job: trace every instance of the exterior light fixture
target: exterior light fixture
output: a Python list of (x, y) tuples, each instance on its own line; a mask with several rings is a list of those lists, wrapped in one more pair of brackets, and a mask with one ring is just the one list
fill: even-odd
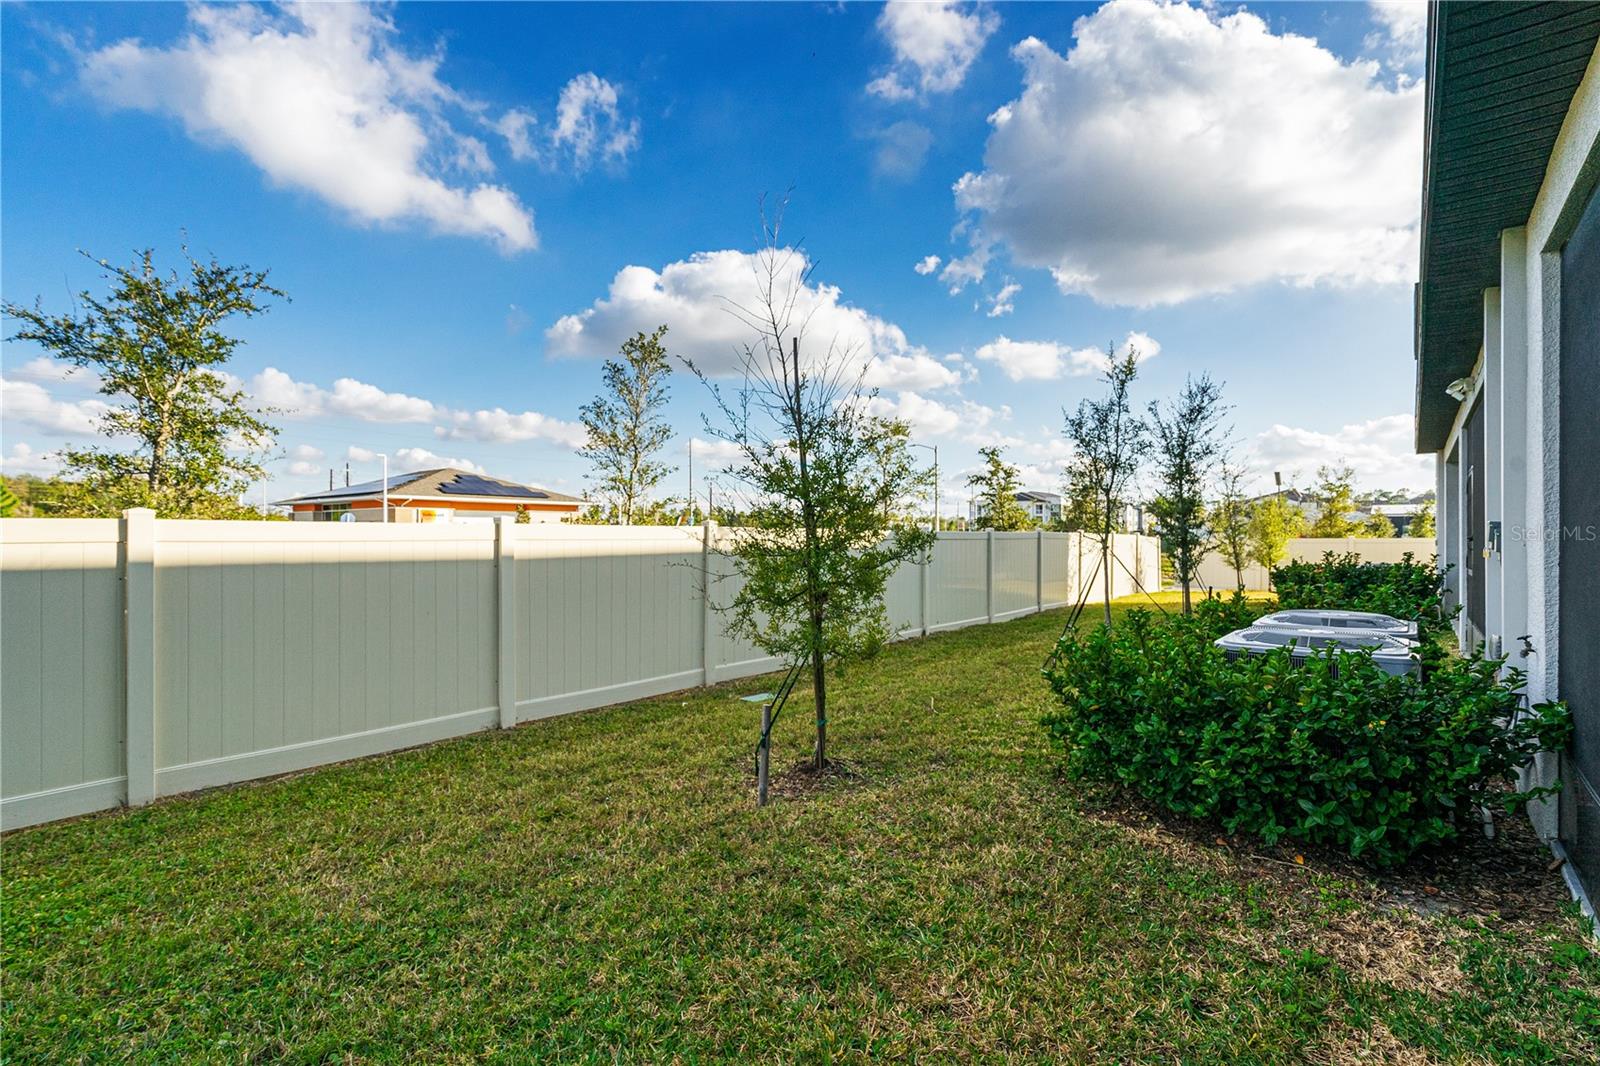
[(1450, 397), (1460, 402), (1465, 400), (1470, 393), (1473, 385), (1473, 379), (1469, 377), (1463, 377), (1455, 380), (1445, 387), (1445, 391)]

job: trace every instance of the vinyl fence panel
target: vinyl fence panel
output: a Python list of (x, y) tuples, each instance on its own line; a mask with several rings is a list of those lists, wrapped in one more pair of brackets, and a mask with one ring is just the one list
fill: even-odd
[[(397, 749), (480, 730), (774, 670), (783, 663), (727, 631), (724, 608), (740, 589), (736, 561), (726, 554), (737, 529), (557, 525), (232, 522), (156, 520), (149, 511), (131, 511), (121, 520), (0, 519), (0, 826), (10, 828)], [(903, 564), (886, 584), (885, 605), (892, 629), (903, 637), (1099, 599), (1100, 586), (1084, 589), (1097, 550), (1075, 533), (941, 533), (926, 559)], [(1151, 538), (1118, 537), (1117, 556), (1151, 588), (1160, 564)], [(1120, 567), (1119, 593), (1133, 589), (1132, 576)]]
[(0, 548), (0, 758), (0, 787), (7, 798), (7, 825), (14, 817), (19, 824), (70, 816), (120, 803), (125, 784), (122, 616), (119, 523), (116, 519), (73, 519), (15, 525), (8, 523)]
[[(1425, 564), (1433, 560), (1437, 547), (1434, 538), (1391, 537), (1387, 538), (1298, 538), (1288, 541), (1287, 554), (1291, 561), (1318, 561), (1329, 551), (1339, 554), (1354, 553), (1365, 562), (1397, 563), (1409, 552), (1416, 561)], [(1237, 575), (1223, 559), (1213, 553), (1202, 559), (1197, 576), (1201, 588), (1225, 592), (1231, 591), (1236, 585)], [(1243, 571), (1244, 587), (1251, 590), (1267, 590), (1270, 586), (1270, 576), (1267, 568), (1251, 562)]]

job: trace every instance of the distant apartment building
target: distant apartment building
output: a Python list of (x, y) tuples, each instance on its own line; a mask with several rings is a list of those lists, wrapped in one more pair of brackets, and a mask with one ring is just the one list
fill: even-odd
[[(1014, 497), (1018, 503), (1027, 513), (1033, 521), (1041, 525), (1049, 525), (1059, 520), (1062, 512), (1062, 498), (1060, 494), (1036, 490), (1023, 490), (1016, 493)], [(986, 502), (975, 499), (969, 505), (969, 519), (975, 524), (982, 522), (988, 516), (988, 507)]]

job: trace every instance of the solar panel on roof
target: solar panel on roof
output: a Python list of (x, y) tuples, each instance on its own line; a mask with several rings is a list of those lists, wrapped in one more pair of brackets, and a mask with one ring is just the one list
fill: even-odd
[(548, 498), (548, 493), (523, 486), (503, 483), (475, 475), (463, 474), (455, 477), (439, 486), (439, 491), (444, 494), (459, 495), (490, 496), (539, 499)]

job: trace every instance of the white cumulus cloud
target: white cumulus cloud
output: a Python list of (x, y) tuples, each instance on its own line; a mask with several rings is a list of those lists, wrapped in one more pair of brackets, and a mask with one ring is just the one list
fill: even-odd
[(563, 421), (532, 411), (513, 413), (500, 408), (466, 411), (451, 411), (444, 414), (444, 424), (436, 428), (435, 434), (442, 439), (467, 439), (498, 443), (515, 443), (540, 440), (576, 449), (586, 442), (586, 431), (580, 423)]
[[(1108, 366), (1106, 350), (1094, 347), (1073, 347), (1053, 341), (1029, 341), (1013, 340), (1003, 335), (994, 341), (979, 347), (975, 354), (978, 359), (996, 364), (1011, 381), (1049, 380), (1072, 376), (1086, 376), (1102, 373)], [(1133, 331), (1114, 350), (1119, 357), (1132, 349), (1141, 362), (1159, 354), (1162, 345), (1147, 334)]]
[(1426, 0), (1370, 0), (1369, 9), (1376, 30), (1365, 39), (1364, 43), (1368, 48), (1385, 50), (1395, 65), (1409, 67), (1421, 63), (1425, 56), (1428, 6)]
[(993, 318), (1012, 313), (1015, 309), (1014, 300), (1017, 293), (1021, 291), (1022, 286), (1018, 283), (1008, 281), (999, 291), (989, 298), (990, 306), (987, 316)]
[(532, 249), (538, 244), (532, 212), (507, 187), (470, 179), (492, 169), (482, 142), (456, 128), (449, 115), (462, 113), (479, 123), (482, 107), (439, 79), (440, 53), (418, 57), (401, 50), (389, 9), (361, 5), (307, 3), (271, 10), (251, 5), (190, 7), (188, 35), (167, 49), (130, 38), (81, 55), (80, 80), (91, 93), (109, 106), (174, 115), (195, 140), (234, 146), (250, 158), (274, 183), (307, 190), (361, 221), (376, 223), (420, 222), (441, 233), (487, 238), (507, 253)]
[(0, 420), (10, 427), (20, 424), (54, 435), (69, 436), (89, 436), (98, 434), (101, 421), (105, 413), (111, 409), (107, 403), (93, 399), (66, 401), (58, 400), (44, 387), (31, 381), (9, 379), (0, 379)]
[[(1417, 83), (1386, 84), (1373, 61), (1344, 62), (1309, 37), (1273, 33), (1258, 15), (1142, 0), (1115, 0), (1074, 23), (1074, 44), (1064, 55), (1032, 37), (1012, 49), (1023, 70), (1022, 95), (994, 112), (982, 170), (964, 175), (954, 187), (977, 256), (1002, 243), (1016, 263), (1050, 270), (1061, 290), (1116, 304), (1159, 305), (1273, 280), (1300, 285), (1410, 282), (1415, 279), (1423, 96)], [(981, 258), (967, 272), (981, 278)]]
[(10, 380), (31, 382), (42, 385), (68, 384), (97, 389), (101, 380), (95, 372), (86, 368), (81, 368), (65, 360), (41, 356), (36, 357), (21, 365), (5, 370), (5, 377)]
[(1415, 454), (1413, 444), (1414, 420), (1410, 412), (1344, 425), (1332, 432), (1275, 424), (1251, 439), (1248, 453), (1252, 469), (1262, 481), (1269, 480), (1273, 471), (1282, 471), (1286, 484), (1308, 485), (1319, 466), (1349, 464), (1354, 470), (1359, 488), (1408, 488), (1419, 491), (1432, 487), (1434, 479), (1433, 456)]
[(947, 403), (925, 397), (914, 391), (903, 391), (892, 397), (883, 395), (875, 396), (868, 401), (867, 409), (873, 416), (901, 420), (909, 424), (914, 434), (920, 436), (955, 437), (972, 442), (984, 443), (988, 440), (984, 435), (993, 422), (1009, 415), (1006, 409), (998, 410), (967, 400)]
[[(282, 417), (292, 420), (342, 418), (371, 423), (417, 424), (432, 423), (434, 435), (440, 439), (473, 440), (495, 443), (543, 441), (569, 448), (580, 447), (586, 438), (583, 426), (531, 411), (510, 412), (502, 408), (468, 410), (458, 409), (349, 378), (338, 378), (331, 389), (298, 380), (271, 366), (253, 377), (248, 386), (257, 403), (280, 410)], [(297, 460), (314, 458), (296, 454)]]
[(916, 273), (923, 276), (930, 275), (937, 271), (942, 261), (940, 255), (930, 254), (923, 257), (913, 268)]
[[(612, 356), (629, 336), (667, 324), (666, 346), (673, 355), (687, 357), (708, 374), (727, 375), (740, 371), (739, 348), (755, 339), (754, 331), (733, 312), (736, 307), (753, 308), (758, 304), (759, 255), (725, 250), (697, 253), (688, 259), (669, 263), (659, 271), (641, 265), (626, 266), (615, 275), (606, 295), (581, 312), (563, 316), (545, 332), (547, 353), (557, 357)], [(942, 376), (935, 382), (936, 362), (921, 348), (910, 343), (900, 327), (846, 302), (839, 287), (813, 281), (800, 282), (810, 265), (803, 252), (783, 250), (786, 278), (779, 287), (794, 286), (794, 320), (807, 322), (801, 354), (819, 359), (830, 348), (851, 352), (869, 366), (868, 375), (877, 387), (902, 388), (948, 383)]]
[(595, 159), (610, 163), (622, 162), (640, 141), (638, 120), (625, 118), (619, 108), (619, 92), (614, 84), (590, 72), (572, 78), (563, 89), (558, 102), (556, 123), (550, 134), (552, 145), (569, 153), (578, 170), (586, 169)]
[(889, 100), (899, 101), (955, 91), (962, 84), (970, 67), (999, 25), (999, 16), (986, 6), (944, 2), (897, 1), (886, 4), (877, 21), (877, 28), (892, 50), (895, 59), (890, 69), (867, 85), (868, 92)]
[[(456, 468), (477, 473), (487, 473), (483, 467), (466, 458), (441, 456), (427, 449), (418, 447), (404, 447), (390, 453), (390, 475), (428, 469)], [(347, 458), (353, 462), (368, 463), (380, 460), (382, 453), (358, 446), (352, 446), (347, 449)]]
[(344, 417), (366, 422), (385, 423), (426, 422), (438, 417), (440, 409), (429, 401), (402, 393), (389, 392), (371, 384), (347, 377), (336, 380), (331, 390), (296, 380), (283, 371), (269, 366), (251, 379), (248, 389), (258, 403), (279, 410), (282, 417), (293, 419)]
[(13, 475), (31, 475), (45, 477), (52, 476), (60, 471), (60, 463), (52, 453), (40, 453), (25, 442), (15, 442), (0, 457), (0, 471)]

